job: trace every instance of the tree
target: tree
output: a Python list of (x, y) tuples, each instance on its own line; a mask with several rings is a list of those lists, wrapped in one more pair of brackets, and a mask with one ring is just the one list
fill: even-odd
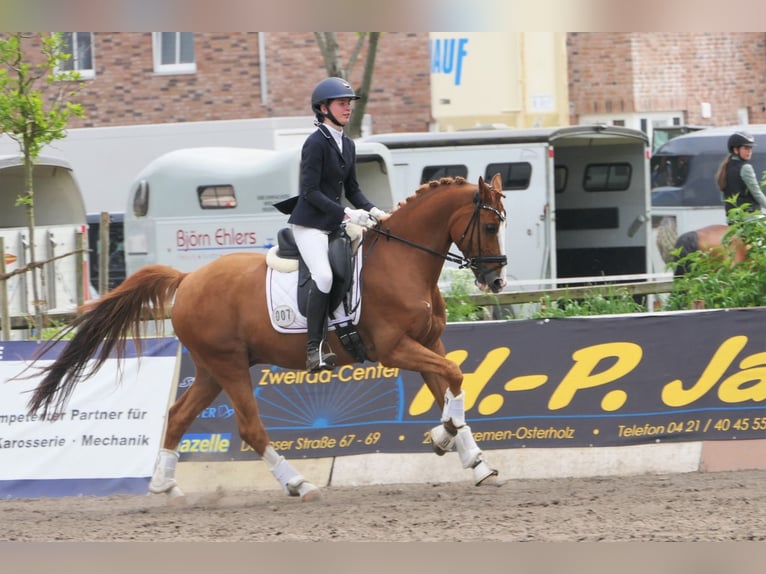
[(65, 129), (71, 116), (84, 117), (82, 106), (69, 101), (79, 76), (77, 72), (62, 70), (64, 63), (72, 56), (65, 51), (62, 34), (39, 34), (15, 32), (0, 37), (0, 130), (18, 143), (23, 160), (24, 176), (24, 191), (17, 197), (16, 207), (26, 207), (30, 249), (29, 268), (31, 272), (37, 336), (42, 336), (47, 303), (39, 295), (45, 292), (44, 274), (35, 256), (35, 223), (33, 178), (34, 164), (44, 146), (54, 141), (65, 137)]
[(349, 137), (355, 138), (361, 136), (361, 127), (372, 84), (375, 61), (380, 32), (357, 32), (357, 40), (345, 67), (341, 63), (337, 36), (335, 32), (316, 32), (315, 36), (324, 60), (328, 75), (348, 79), (366, 43), (367, 49), (364, 67), (362, 74), (362, 82), (360, 87), (354, 90), (360, 98), (352, 109), (352, 113), (347, 130)]

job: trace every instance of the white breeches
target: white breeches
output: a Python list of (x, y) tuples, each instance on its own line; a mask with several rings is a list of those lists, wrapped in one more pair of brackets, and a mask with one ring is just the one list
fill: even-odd
[(319, 290), (326, 294), (331, 290), (333, 278), (328, 254), (329, 248), (329, 232), (293, 224), (291, 225), (297, 246)]

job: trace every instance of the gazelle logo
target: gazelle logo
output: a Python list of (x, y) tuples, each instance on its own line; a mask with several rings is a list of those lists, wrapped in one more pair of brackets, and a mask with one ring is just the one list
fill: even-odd
[(231, 441), (231, 433), (217, 433), (213, 434), (206, 433), (202, 434), (188, 434), (184, 435), (177, 450), (181, 453), (224, 453), (229, 452)]

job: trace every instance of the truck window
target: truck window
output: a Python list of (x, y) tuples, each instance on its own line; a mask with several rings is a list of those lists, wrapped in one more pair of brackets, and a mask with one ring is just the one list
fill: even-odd
[(652, 157), (651, 162), (651, 187), (664, 187), (668, 186), (679, 187), (684, 185), (688, 176), (688, 168), (691, 157), (683, 155), (673, 156), (666, 156), (660, 155)]
[(500, 173), (502, 180), (502, 190), (520, 190), (527, 189), (530, 183), (532, 167), (530, 163), (526, 162), (508, 163), (493, 163), (488, 165), (485, 172), (485, 180), (490, 181), (495, 174)]
[(421, 185), (430, 181), (438, 180), (445, 177), (460, 177), (467, 178), (468, 171), (466, 165), (436, 165), (424, 167), (421, 179)]
[(623, 191), (629, 188), (631, 176), (631, 166), (627, 163), (610, 163), (608, 164), (589, 164), (586, 168), (584, 173), (583, 190), (591, 192)]
[(134, 191), (133, 198), (133, 212), (136, 217), (145, 217), (148, 211), (149, 193), (149, 183), (145, 180), (138, 181), (138, 183)]
[(568, 169), (566, 166), (558, 165), (554, 167), (555, 193), (558, 194), (563, 193), (565, 189), (567, 184), (568, 174)]
[(724, 154), (714, 153), (702, 153), (695, 155), (655, 155), (651, 161), (651, 176), (652, 204), (658, 206), (723, 206), (723, 197), (717, 185), (716, 178), (716, 173)]
[(230, 185), (216, 185), (214, 186), (200, 186), (197, 188), (199, 203), (200, 207), (204, 209), (228, 209), (237, 207), (237, 201), (233, 187)]

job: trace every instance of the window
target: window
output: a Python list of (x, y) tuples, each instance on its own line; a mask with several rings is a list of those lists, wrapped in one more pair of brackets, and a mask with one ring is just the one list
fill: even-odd
[(467, 167), (464, 165), (437, 165), (433, 166), (426, 166), (423, 170), (421, 180), (421, 184), (447, 177), (460, 177), (467, 178)]
[(485, 180), (490, 181), (495, 174), (500, 173), (502, 180), (502, 190), (521, 190), (529, 188), (532, 168), (530, 163), (526, 162), (518, 162), (516, 163), (494, 163), (487, 166), (485, 173)]
[(591, 164), (586, 167), (584, 176), (583, 187), (586, 191), (594, 192), (611, 191), (622, 191), (628, 189), (631, 177), (631, 168), (630, 164), (624, 163), (615, 163), (611, 164)]
[(149, 183), (145, 180), (141, 180), (137, 185), (134, 191), (133, 200), (133, 212), (136, 217), (142, 217), (146, 216), (148, 212), (149, 194)]
[(193, 32), (153, 32), (154, 72), (171, 74), (196, 72), (196, 65), (194, 51)]
[(60, 71), (65, 72), (78, 72), (81, 78), (93, 78), (95, 74), (93, 59), (93, 34), (90, 32), (67, 32), (61, 34), (63, 52), (70, 55), (70, 58), (61, 63)]
[(554, 167), (555, 193), (558, 194), (563, 193), (566, 188), (568, 177), (568, 168), (565, 166), (558, 165)]
[(230, 185), (218, 185), (214, 186), (201, 186), (197, 189), (200, 207), (204, 209), (228, 209), (237, 207), (237, 202), (233, 187)]

